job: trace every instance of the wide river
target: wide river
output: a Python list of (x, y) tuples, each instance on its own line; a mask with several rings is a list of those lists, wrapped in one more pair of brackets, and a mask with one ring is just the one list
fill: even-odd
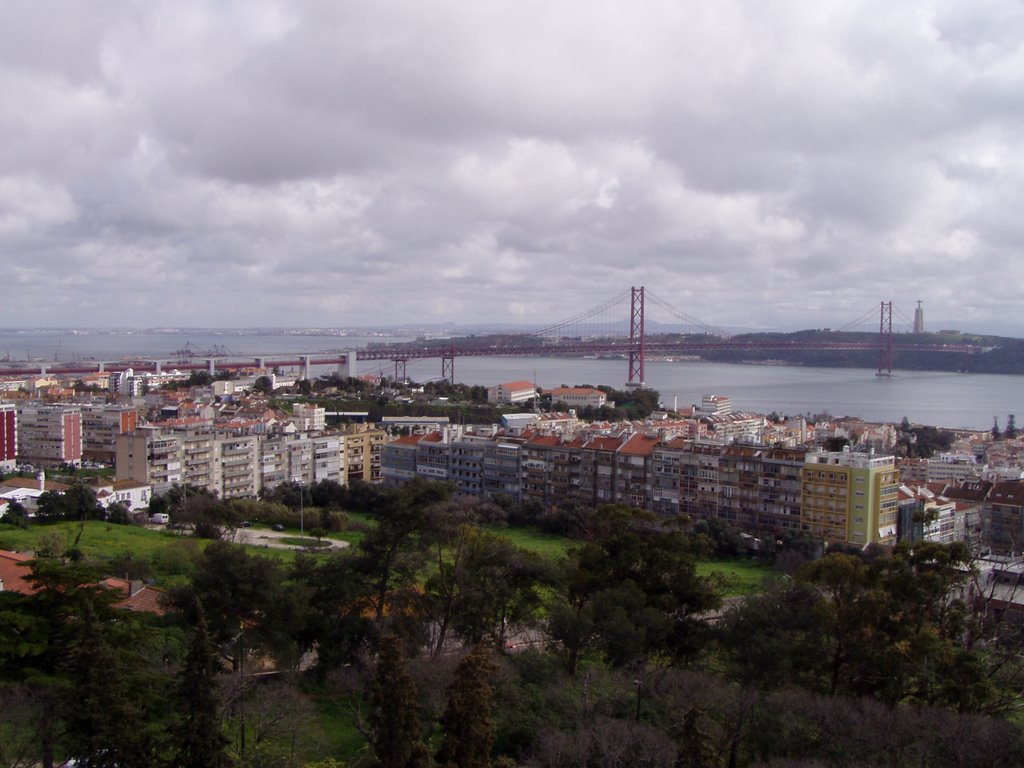
[[(897, 422), (906, 416), (911, 422), (955, 428), (990, 429), (995, 418), (1003, 428), (1008, 414), (1024, 415), (1024, 376), (898, 371), (892, 378), (875, 376), (874, 370), (679, 362), (647, 362), (646, 385), (659, 391), (666, 408), (699, 403), (703, 394), (721, 394), (732, 398), (734, 410), (799, 415), (828, 413), (834, 416), (856, 416), (871, 421)], [(372, 341), (387, 341), (380, 337), (211, 335), (182, 334), (74, 334), (0, 331), (0, 356), (21, 359), (32, 357), (70, 361), (93, 357), (110, 360), (126, 355), (171, 355), (188, 342), (202, 350), (220, 346), (238, 355), (280, 355), (360, 348)], [(493, 358), (456, 358), (455, 377), (460, 383), (488, 385), (514, 380), (529, 380), (544, 388), (562, 385), (603, 384), (622, 389), (627, 376), (626, 360), (497, 357)], [(441, 361), (433, 359), (408, 363), (408, 377), (421, 382), (440, 377)], [(394, 373), (390, 363), (360, 363), (359, 373)]]

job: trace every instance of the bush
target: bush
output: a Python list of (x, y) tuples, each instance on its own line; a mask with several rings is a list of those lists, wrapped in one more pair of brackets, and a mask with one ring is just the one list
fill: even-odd
[(250, 499), (238, 499), (227, 502), (238, 519), (269, 525), (279, 524), (287, 528), (300, 528), (300, 519), (306, 529), (322, 528), (326, 531), (333, 532), (348, 530), (348, 516), (343, 512), (332, 509), (324, 509), (310, 506), (302, 509), (289, 507), (282, 503), (262, 501)]

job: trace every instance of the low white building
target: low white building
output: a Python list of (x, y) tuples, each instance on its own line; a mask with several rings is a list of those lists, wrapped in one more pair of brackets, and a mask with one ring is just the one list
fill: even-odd
[(153, 494), (151, 484), (131, 480), (124, 480), (112, 482), (98, 482), (94, 485), (98, 502), (105, 508), (109, 508), (111, 504), (118, 503), (125, 504), (131, 512), (148, 508)]
[(511, 404), (526, 402), (534, 398), (537, 391), (535, 386), (532, 382), (523, 380), (501, 383), (488, 388), (488, 403)]
[(550, 390), (552, 403), (563, 403), (572, 407), (601, 407), (607, 403), (607, 394), (599, 389), (588, 387), (559, 387)]

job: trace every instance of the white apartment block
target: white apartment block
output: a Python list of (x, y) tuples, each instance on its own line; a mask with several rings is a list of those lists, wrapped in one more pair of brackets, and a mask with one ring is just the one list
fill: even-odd
[(293, 411), (290, 421), (295, 424), (298, 430), (302, 432), (321, 432), (325, 430), (326, 426), (326, 409), (322, 407), (318, 407), (303, 403), (295, 403), (293, 406)]
[(969, 477), (976, 476), (983, 467), (977, 463), (974, 455), (965, 453), (943, 453), (926, 460), (926, 481), (930, 483), (935, 482), (961, 482)]
[(710, 394), (703, 395), (699, 411), (699, 416), (724, 416), (732, 413), (732, 405), (731, 398), (726, 396)]
[(292, 431), (268, 435), (252, 434), (244, 435), (204, 428), (162, 430), (149, 427), (117, 437), (116, 477), (118, 481), (133, 481), (151, 484), (155, 493), (162, 493), (175, 484), (187, 484), (203, 488), (225, 499), (255, 497), (264, 490), (286, 482), (311, 483), (326, 480), (345, 483), (345, 435), (310, 435)]

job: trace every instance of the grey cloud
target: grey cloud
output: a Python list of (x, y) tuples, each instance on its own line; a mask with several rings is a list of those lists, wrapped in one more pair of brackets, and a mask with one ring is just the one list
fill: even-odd
[[(556, 320), (641, 283), (683, 303), (682, 310), (722, 326), (840, 325), (888, 295), (936, 296), (948, 317), (984, 318), (1013, 305), (1024, 268), (1017, 256), (1024, 236), (1013, 206), (1024, 185), (1020, 130), (1024, 14), (1015, 2), (798, 3), (780, 7), (728, 1), (697, 6), (671, 2), (467, 4), (463, 2), (356, 4), (321, 1), (214, 4), (199, 1), (89, 4), (49, 1), (0, 6), (0, 86), (9, 97), (0, 108), (0, 255), (17, 292), (0, 313), (0, 324), (17, 324), (45, 305), (49, 324), (125, 324), (149, 313), (149, 324), (312, 325), (521, 318)], [(98, 298), (114, 290), (131, 298), (118, 305)], [(143, 262), (158, 280), (138, 280)]]

